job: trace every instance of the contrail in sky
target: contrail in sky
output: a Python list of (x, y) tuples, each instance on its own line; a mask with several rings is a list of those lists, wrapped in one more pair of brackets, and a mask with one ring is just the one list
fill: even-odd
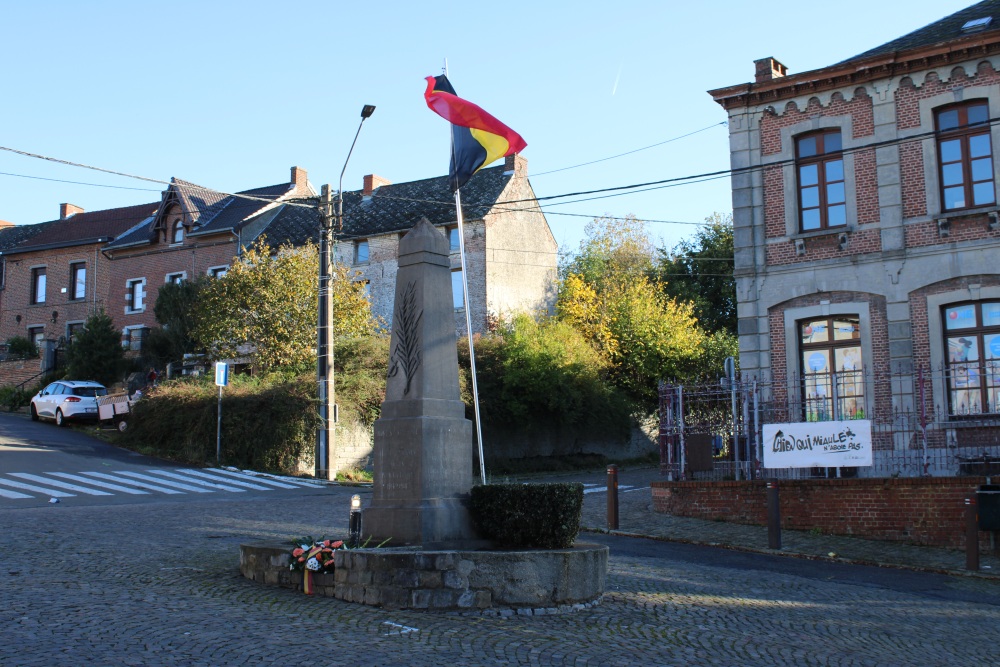
[(623, 60), (620, 64), (619, 68), (613, 87), (612, 92), (612, 96), (614, 96), (616, 92), (620, 77), (623, 63)]

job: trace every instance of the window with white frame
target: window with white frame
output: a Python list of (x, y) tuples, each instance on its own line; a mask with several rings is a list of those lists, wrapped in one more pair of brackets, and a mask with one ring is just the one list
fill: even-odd
[(126, 313), (134, 313), (144, 311), (145, 289), (146, 278), (129, 279), (126, 284), (127, 289), (126, 296)]
[(28, 334), (28, 338), (36, 348), (40, 352), (42, 344), (45, 339), (44, 326), (30, 326), (27, 328)]
[(464, 293), (463, 274), (461, 269), (452, 270), (451, 275), (453, 302), (454, 310), (460, 310), (464, 309)]
[(220, 278), (225, 276), (228, 271), (228, 265), (221, 265), (217, 266), (209, 267), (206, 272), (208, 276), (215, 278)]
[(83, 300), (86, 296), (86, 262), (75, 262), (70, 264), (70, 284), (69, 286), (70, 300)]
[(127, 350), (136, 351), (141, 351), (145, 340), (150, 329), (143, 326), (129, 326), (122, 329), (122, 347)]
[(76, 321), (72, 322), (67, 322), (66, 327), (66, 337), (67, 341), (73, 341), (76, 335), (84, 329), (85, 325), (84, 321)]
[(354, 242), (354, 264), (365, 264), (369, 262), (369, 244), (368, 240), (358, 240)]
[(165, 283), (179, 284), (183, 282), (186, 278), (186, 272), (177, 272), (175, 273), (171, 273), (166, 275), (165, 279)]
[(31, 269), (31, 287), (30, 304), (43, 304), (46, 300), (46, 267), (35, 267)]
[(183, 243), (184, 237), (183, 219), (179, 218), (173, 222), (170, 232), (171, 244), (178, 244)]
[(976, 100), (935, 110), (942, 209), (948, 211), (995, 204), (995, 192), (988, 103), (984, 100)]
[(837, 315), (804, 320), (799, 323), (800, 344), (799, 348), (801, 368), (804, 417), (807, 421), (819, 421), (853, 419), (863, 419), (865, 415), (865, 388), (859, 316), (855, 315)]

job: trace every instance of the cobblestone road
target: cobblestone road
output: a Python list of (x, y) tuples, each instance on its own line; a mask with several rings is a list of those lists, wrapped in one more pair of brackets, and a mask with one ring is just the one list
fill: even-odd
[[(238, 576), (238, 545), (245, 541), (321, 534), (338, 535), (346, 531), (348, 500), (355, 489), (336, 487), (296, 498), (223, 500), (96, 507), (54, 506), (0, 511), (0, 664), (5, 666), (52, 665), (646, 665), (980, 665), (995, 659), (1000, 606), (959, 603), (876, 588), (821, 581), (765, 571), (744, 571), (678, 561), (611, 555), (608, 591), (602, 603), (583, 612), (545, 617), (481, 618), (429, 613), (393, 612), (257, 585)], [(997, 593), (997, 580), (955, 578), (955, 585)]]

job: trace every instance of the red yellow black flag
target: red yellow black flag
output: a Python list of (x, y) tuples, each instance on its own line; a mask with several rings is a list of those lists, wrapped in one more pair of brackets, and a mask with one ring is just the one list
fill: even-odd
[(500, 158), (519, 152), (528, 145), (519, 135), (480, 107), (459, 97), (445, 75), (428, 77), (425, 98), (428, 107), (452, 124), (453, 142), (449, 181), (453, 193), (463, 186), (476, 171)]

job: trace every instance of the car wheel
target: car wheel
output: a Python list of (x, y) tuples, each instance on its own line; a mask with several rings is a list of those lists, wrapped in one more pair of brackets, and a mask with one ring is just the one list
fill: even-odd
[(119, 421), (117, 427), (120, 433), (121, 432), (125, 432), (127, 429), (127, 422), (123, 420), (124, 421)]
[(62, 412), (61, 409), (57, 409), (55, 416), (55, 421), (56, 425), (61, 427), (66, 426), (66, 421)]
[(39, 421), (39, 417), (36, 409), (34, 404), (32, 403), (30, 406), (30, 416), (32, 421)]

